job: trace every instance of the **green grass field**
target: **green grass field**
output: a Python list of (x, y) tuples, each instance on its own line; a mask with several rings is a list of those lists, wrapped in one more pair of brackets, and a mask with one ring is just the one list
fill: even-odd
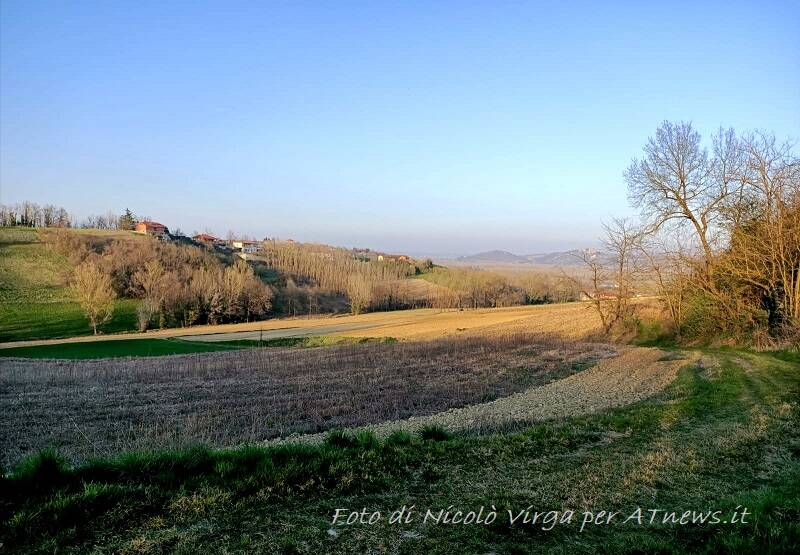
[[(604, 413), (477, 435), (451, 436), (444, 430), (430, 429), (415, 437), (401, 432), (381, 441), (369, 434), (332, 433), (323, 445), (252, 446), (218, 452), (200, 447), (184, 451), (141, 452), (107, 457), (69, 468), (52, 452), (26, 460), (0, 482), (0, 539), (7, 550), (23, 552), (184, 553), (357, 553), (370, 552), (450, 554), (458, 553), (797, 553), (800, 546), (800, 368), (795, 354), (775, 356), (731, 350), (706, 352), (703, 364), (685, 366), (675, 383), (654, 399)], [(422, 523), (425, 510), (477, 511), (498, 510), (493, 524)], [(530, 507), (531, 512), (575, 510), (574, 520), (560, 524), (510, 522), (508, 510), (515, 514)], [(383, 517), (373, 524), (332, 525), (335, 509), (360, 510), (380, 511)], [(673, 524), (663, 516), (675, 512), (678, 519), (686, 511), (720, 511), (718, 523)], [(589, 524), (580, 532), (585, 510), (596, 514), (602, 510), (620, 512), (610, 525)], [(390, 513), (404, 505), (414, 505), (415, 513), (408, 523), (388, 523)], [(748, 510), (745, 524), (730, 522), (732, 514)], [(645, 514), (643, 520), (623, 521), (639, 507)], [(649, 523), (651, 509), (662, 511)]]
[[(0, 342), (11, 341), (60, 338), (78, 336), (91, 335), (91, 329), (80, 306), (74, 302), (0, 302)], [(133, 299), (117, 299), (112, 320), (101, 328), (103, 333), (112, 333), (136, 331), (137, 322), (136, 309), (140, 301)]]
[(124, 357), (145, 357), (223, 351), (245, 348), (265, 347), (269, 348), (290, 347), (307, 348), (349, 344), (381, 342), (392, 342), (393, 338), (356, 338), (329, 336), (314, 336), (310, 337), (296, 337), (278, 338), (261, 341), (251, 340), (222, 341), (218, 342), (200, 341), (193, 341), (186, 339), (159, 339), (161, 338), (103, 340), (38, 346), (14, 347), (0, 350), (0, 357), (17, 357), (47, 359), (90, 359)]

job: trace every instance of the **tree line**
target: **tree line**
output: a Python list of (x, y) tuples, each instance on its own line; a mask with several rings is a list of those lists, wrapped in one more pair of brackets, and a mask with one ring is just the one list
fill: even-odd
[(573, 301), (578, 299), (579, 290), (571, 281), (555, 275), (539, 272), (521, 272), (509, 276), (476, 268), (453, 268), (435, 267), (425, 274), (425, 279), (442, 287), (429, 295), (429, 306), (436, 308), (485, 308)]
[(28, 200), (11, 205), (0, 204), (0, 226), (13, 226), (43, 228), (63, 228), (78, 227), (87, 229), (120, 230), (134, 230), (138, 218), (127, 208), (121, 216), (110, 210), (105, 214), (93, 215), (91, 214), (79, 221), (64, 208), (50, 204), (41, 205)]
[(55, 206), (51, 204), (41, 205), (28, 201), (12, 205), (0, 204), (0, 225), (5, 226), (44, 227), (72, 227), (72, 217), (63, 207)]
[(398, 282), (418, 273), (417, 267), (408, 261), (367, 259), (358, 256), (352, 251), (325, 245), (269, 240), (263, 243), (263, 257), (267, 266), (280, 272), (286, 276), (286, 284), (289, 295), (290, 312), (296, 314), (298, 309), (312, 311), (319, 306), (321, 298), (331, 294), (346, 296), (352, 313), (357, 314), (363, 311), (378, 308), (389, 309), (406, 308), (411, 300), (402, 294)]
[[(439, 308), (481, 308), (568, 301), (576, 300), (579, 292), (574, 284), (557, 276), (532, 272), (510, 276), (473, 268), (451, 268), (437, 267), (430, 261), (380, 260), (363, 256), (346, 249), (322, 245), (275, 241), (265, 241), (263, 255), (268, 266), (285, 274), (285, 287), (278, 293), (290, 314), (312, 312), (322, 304), (319, 299), (332, 295), (341, 295), (347, 298), (351, 312), (355, 314), (370, 310), (389, 310), (424, 307)], [(430, 285), (421, 292), (409, 284), (408, 278), (420, 276)]]
[(663, 303), (673, 334), (681, 338), (707, 338), (730, 337), (759, 344), (800, 340), (800, 161), (791, 143), (778, 141), (773, 134), (760, 131), (738, 133), (732, 129), (720, 129), (705, 146), (699, 132), (689, 123), (664, 122), (644, 147), (641, 157), (633, 160), (624, 174), (631, 204), (640, 209), (640, 221), (616, 220), (605, 226), (605, 247), (612, 255), (612, 263), (584, 259), (593, 277), (581, 285), (600, 315), (608, 332), (634, 319), (635, 308), (629, 300), (643, 282), (654, 288)]

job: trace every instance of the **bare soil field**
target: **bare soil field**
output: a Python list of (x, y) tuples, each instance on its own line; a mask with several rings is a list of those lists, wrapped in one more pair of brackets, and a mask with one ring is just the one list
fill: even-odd
[[(427, 416), (412, 416), (407, 419), (365, 425), (360, 430), (372, 432), (381, 439), (399, 431), (415, 433), (429, 427), (435, 427), (458, 433), (490, 433), (547, 420), (553, 420), (588, 414), (631, 404), (657, 394), (675, 379), (680, 368), (697, 360), (697, 353), (677, 356), (669, 355), (660, 349), (652, 348), (618, 347), (616, 356), (604, 357), (596, 364), (582, 371), (487, 402), (454, 408)], [(326, 439), (325, 433), (278, 438), (270, 443), (320, 443)], [(559, 357), (557, 350), (540, 352), (539, 357)]]
[(10, 465), (28, 453), (51, 446), (72, 460), (134, 449), (176, 447), (199, 442), (216, 447), (260, 441), (292, 433), (312, 433), (338, 427), (354, 427), (436, 413), (504, 397), (568, 376), (616, 352), (612, 346), (577, 342), (549, 341), (526, 334), (496, 334), (421, 342), (409, 342), (303, 349), (260, 349), (155, 358), (105, 359), (90, 361), (7, 359), (0, 362), (0, 443), (3, 447), (3, 464)]

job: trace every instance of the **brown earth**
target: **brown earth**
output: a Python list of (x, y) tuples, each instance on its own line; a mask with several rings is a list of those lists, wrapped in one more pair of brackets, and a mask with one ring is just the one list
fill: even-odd
[(11, 464), (26, 454), (52, 446), (73, 460), (131, 449), (179, 447), (199, 442), (214, 446), (228, 446), (264, 440), (292, 433), (313, 433), (337, 427), (354, 427), (425, 415), (505, 397), (562, 378), (615, 353), (614, 347), (599, 344), (549, 341), (517, 334), (445, 339), (434, 341), (352, 345), (305, 349), (256, 349), (148, 358), (81, 360), (39, 360), (8, 358), (0, 366), (0, 442), (4, 464)]

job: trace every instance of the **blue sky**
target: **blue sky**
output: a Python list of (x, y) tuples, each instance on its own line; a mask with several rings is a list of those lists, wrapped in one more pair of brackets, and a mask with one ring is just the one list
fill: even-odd
[(183, 231), (235, 232), (438, 255), (460, 254), (495, 248), (530, 253), (594, 244), (602, 219), (630, 214), (621, 173), (663, 119), (692, 121), (706, 136), (720, 125), (771, 130), (781, 137), (800, 138), (800, 4), (796, 2), (177, 2), (46, 2), (0, 1), (0, 203), (30, 200), (60, 204), (79, 215), (129, 208)]

